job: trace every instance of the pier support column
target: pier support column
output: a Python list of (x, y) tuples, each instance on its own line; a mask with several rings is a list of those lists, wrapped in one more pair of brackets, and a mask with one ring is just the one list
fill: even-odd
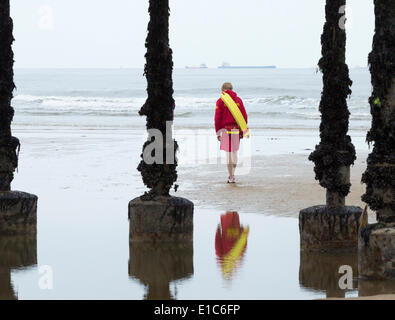
[(299, 218), (300, 244), (301, 250), (310, 251), (356, 251), (358, 244), (358, 231), (360, 227), (360, 221), (362, 212), (361, 208), (353, 206), (335, 207), (330, 207), (323, 205), (306, 208), (300, 211)]
[(36, 226), (37, 197), (28, 193), (16, 191), (11, 191), (11, 183), (14, 177), (14, 173), (18, 165), (18, 157), (20, 146), (19, 140), (12, 136), (11, 128), (11, 124), (14, 114), (14, 110), (11, 104), (13, 96), (13, 91), (15, 87), (13, 66), (14, 62), (14, 55), (12, 49), (12, 44), (14, 40), (13, 33), (13, 22), (10, 16), (10, 0), (4, 0), (0, 2), (0, 235), (5, 234), (14, 234), (35, 232)]
[(326, 0), (325, 15), (326, 20), (321, 38), (322, 56), (318, 64), (323, 76), (323, 87), (319, 109), (321, 114), (320, 135), (320, 142), (309, 156), (309, 160), (314, 162), (315, 177), (326, 190), (326, 205), (315, 206), (301, 210), (299, 214), (299, 223), (301, 250), (316, 251), (329, 251), (334, 250), (338, 251), (357, 250), (359, 221), (363, 209), (352, 206), (345, 206), (345, 199), (350, 191), (350, 167), (356, 159), (355, 149), (348, 132), (350, 113), (347, 104), (347, 98), (352, 93), (350, 88), (352, 84), (345, 58), (346, 46), (346, 34), (344, 24), (339, 23), (344, 17), (344, 9), (347, 0)]
[(166, 197), (157, 197), (151, 200), (141, 200), (141, 198), (137, 198), (130, 201), (129, 206), (130, 234), (130, 242), (142, 242), (146, 241), (151, 242), (175, 242), (179, 241), (186, 242), (193, 242), (193, 210), (194, 206), (192, 202), (186, 199), (178, 197)]
[(6, 192), (0, 192), (0, 236), (5, 235), (13, 235), (34, 233), (36, 232), (37, 216), (37, 196), (28, 193), (16, 191), (8, 191)]
[(367, 227), (363, 228), (360, 234), (358, 252), (359, 270), (361, 278), (378, 279), (380, 280), (385, 279), (395, 279), (395, 223), (386, 225), (376, 224), (368, 225)]
[(375, 32), (372, 51), (369, 55), (369, 63), (373, 90), (369, 100), (372, 117), (372, 126), (367, 135), (367, 141), (373, 144), (373, 149), (367, 160), (367, 168), (362, 177), (362, 182), (366, 183), (366, 191), (362, 198), (376, 213), (377, 223), (362, 228), (359, 239), (359, 271), (362, 278), (375, 279), (390, 279), (395, 280), (395, 53), (395, 2), (391, 0), (375, 0)]
[[(146, 57), (145, 73), (147, 80), (147, 100), (138, 113), (147, 117), (148, 140), (144, 143), (141, 155), (141, 161), (137, 168), (141, 173), (144, 184), (150, 189), (143, 196), (133, 199), (129, 204), (130, 238), (131, 242), (191, 242), (193, 238), (193, 203), (186, 199), (171, 196), (170, 191), (177, 179), (177, 160), (176, 153), (179, 147), (173, 136), (173, 123), (175, 103), (173, 96), (173, 85), (172, 74), (173, 68), (172, 51), (169, 45), (169, 21), (170, 9), (168, 0), (150, 0), (148, 9), (150, 16), (146, 46), (147, 50)], [(174, 185), (174, 190), (177, 191), (178, 186)]]
[[(326, 190), (326, 201), (327, 205), (320, 205), (314, 206), (301, 210), (299, 216), (300, 246), (301, 250), (310, 251), (356, 251), (358, 244), (358, 232), (362, 218), (361, 216), (363, 211), (360, 207), (352, 206), (345, 206), (345, 196), (337, 192)], [(338, 170), (338, 180), (344, 185), (349, 185), (350, 179), (350, 168), (344, 166)], [(328, 183), (325, 178), (321, 179), (324, 183)], [(366, 214), (365, 219), (368, 219)]]

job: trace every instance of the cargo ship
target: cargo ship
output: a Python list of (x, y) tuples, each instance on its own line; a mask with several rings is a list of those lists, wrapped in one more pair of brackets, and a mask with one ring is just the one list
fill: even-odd
[(273, 69), (278, 68), (274, 65), (262, 66), (233, 66), (228, 63), (223, 63), (222, 65), (217, 68), (222, 69)]
[(206, 64), (202, 64), (198, 66), (187, 66), (184, 68), (189, 69), (206, 69), (208, 68)]

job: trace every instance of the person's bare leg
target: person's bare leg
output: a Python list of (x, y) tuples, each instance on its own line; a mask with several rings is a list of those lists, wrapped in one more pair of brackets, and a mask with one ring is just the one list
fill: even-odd
[(234, 178), (233, 174), (233, 170), (232, 153), (230, 152), (226, 152), (227, 158), (227, 166), (229, 175), (229, 179), (228, 181), (232, 182)]
[(232, 164), (232, 172), (233, 182), (234, 180), (235, 170), (237, 166), (238, 158), (238, 156), (237, 151), (233, 151), (231, 152)]

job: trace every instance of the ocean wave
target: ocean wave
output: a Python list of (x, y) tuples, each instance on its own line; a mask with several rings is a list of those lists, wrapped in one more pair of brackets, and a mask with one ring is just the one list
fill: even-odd
[[(81, 96), (51, 96), (25, 95), (21, 94), (14, 97), (14, 101), (16, 112), (23, 113), (30, 115), (41, 115), (52, 116), (63, 115), (67, 116), (78, 115), (101, 116), (138, 116), (138, 112), (147, 99), (144, 97), (126, 98), (122, 97), (103, 97)], [(282, 117), (304, 119), (319, 119), (320, 115), (318, 111), (319, 101), (317, 98), (301, 97), (289, 95), (283, 95), (281, 96), (269, 96), (243, 99), (246, 108), (249, 115), (256, 117), (269, 117), (280, 118)], [(178, 117), (185, 118), (197, 116), (202, 117), (213, 115), (218, 97), (205, 97), (175, 96), (176, 107), (175, 114)], [(370, 119), (370, 113), (368, 105), (364, 99), (360, 97), (350, 101), (349, 105), (351, 113), (351, 119), (364, 120)]]
[(129, 106), (134, 105), (137, 103), (141, 106), (144, 102), (146, 98), (122, 98), (100, 97), (69, 96), (46, 96), (24, 95), (18, 95), (14, 97), (14, 102), (22, 102), (30, 104), (37, 104), (48, 107), (88, 107), (92, 108), (97, 107), (110, 107), (116, 105), (125, 105)]
[[(109, 110), (113, 108), (115, 111), (138, 110), (144, 104), (146, 97), (133, 98), (115, 97), (75, 96), (47, 96), (25, 95), (21, 94), (14, 97), (14, 101), (18, 104), (20, 108), (37, 106), (41, 108), (61, 110), (73, 110), (73, 108), (98, 109), (102, 109)], [(273, 96), (250, 98), (243, 99), (245, 105), (253, 107), (259, 105), (280, 105), (300, 107), (316, 107), (317, 103), (317, 99), (292, 96)], [(177, 108), (197, 109), (201, 108), (212, 109), (215, 105), (219, 97), (202, 97), (180, 96), (174, 96)]]
[(318, 100), (313, 98), (308, 98), (288, 95), (285, 95), (281, 96), (273, 96), (261, 97), (246, 99), (244, 101), (245, 103), (256, 104), (266, 104), (287, 105), (307, 105), (312, 106), (317, 104)]

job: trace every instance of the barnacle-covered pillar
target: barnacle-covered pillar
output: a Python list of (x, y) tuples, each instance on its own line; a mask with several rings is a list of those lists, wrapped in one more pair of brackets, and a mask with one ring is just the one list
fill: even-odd
[(367, 137), (367, 141), (374, 144), (373, 150), (367, 160), (367, 169), (361, 179), (366, 185), (366, 193), (361, 197), (376, 213), (378, 223), (368, 225), (361, 230), (359, 242), (359, 263), (360, 275), (364, 277), (382, 279), (395, 279), (395, 0), (375, 0), (375, 32), (372, 51), (369, 56), (369, 60), (373, 90), (372, 94), (369, 100), (372, 117), (372, 125)]
[(37, 197), (27, 193), (16, 191), (11, 191), (11, 183), (13, 179), (15, 170), (18, 164), (19, 140), (11, 135), (11, 123), (14, 113), (11, 103), (15, 86), (13, 79), (13, 57), (12, 44), (14, 40), (13, 35), (13, 23), (10, 14), (10, 5), (9, 0), (2, 0), (0, 3), (0, 234), (10, 234), (30, 232), (34, 232), (36, 227), (36, 219)]
[(301, 210), (299, 217), (299, 222), (301, 245), (301, 250), (342, 250), (357, 249), (357, 234), (359, 226), (359, 219), (362, 212), (360, 207), (345, 206), (345, 198), (350, 190), (350, 167), (356, 158), (355, 149), (348, 134), (349, 112), (347, 105), (347, 98), (351, 93), (350, 87), (352, 83), (349, 77), (349, 71), (345, 59), (346, 34), (344, 23), (344, 11), (346, 0), (326, 0), (326, 21), (321, 39), (322, 47), (322, 57), (319, 62), (319, 67), (323, 75), (323, 90), (319, 109), (321, 113), (320, 138), (320, 143), (308, 158), (316, 164), (314, 169), (316, 177), (322, 187), (326, 188), (326, 205), (316, 206)]
[(148, 138), (144, 145), (138, 170), (141, 172), (144, 183), (150, 190), (142, 196), (135, 199), (129, 203), (130, 236), (131, 241), (192, 241), (193, 235), (193, 203), (186, 199), (170, 196), (169, 192), (177, 177), (177, 160), (175, 154), (178, 148), (177, 142), (172, 138), (172, 124), (174, 108), (172, 72), (173, 68), (172, 51), (169, 45), (169, 0), (149, 0), (149, 6), (150, 20), (148, 26), (148, 33), (146, 41), (147, 52), (146, 56), (145, 74), (147, 78), (148, 86), (147, 90), (148, 98), (140, 111), (140, 115), (145, 115), (147, 119)]

